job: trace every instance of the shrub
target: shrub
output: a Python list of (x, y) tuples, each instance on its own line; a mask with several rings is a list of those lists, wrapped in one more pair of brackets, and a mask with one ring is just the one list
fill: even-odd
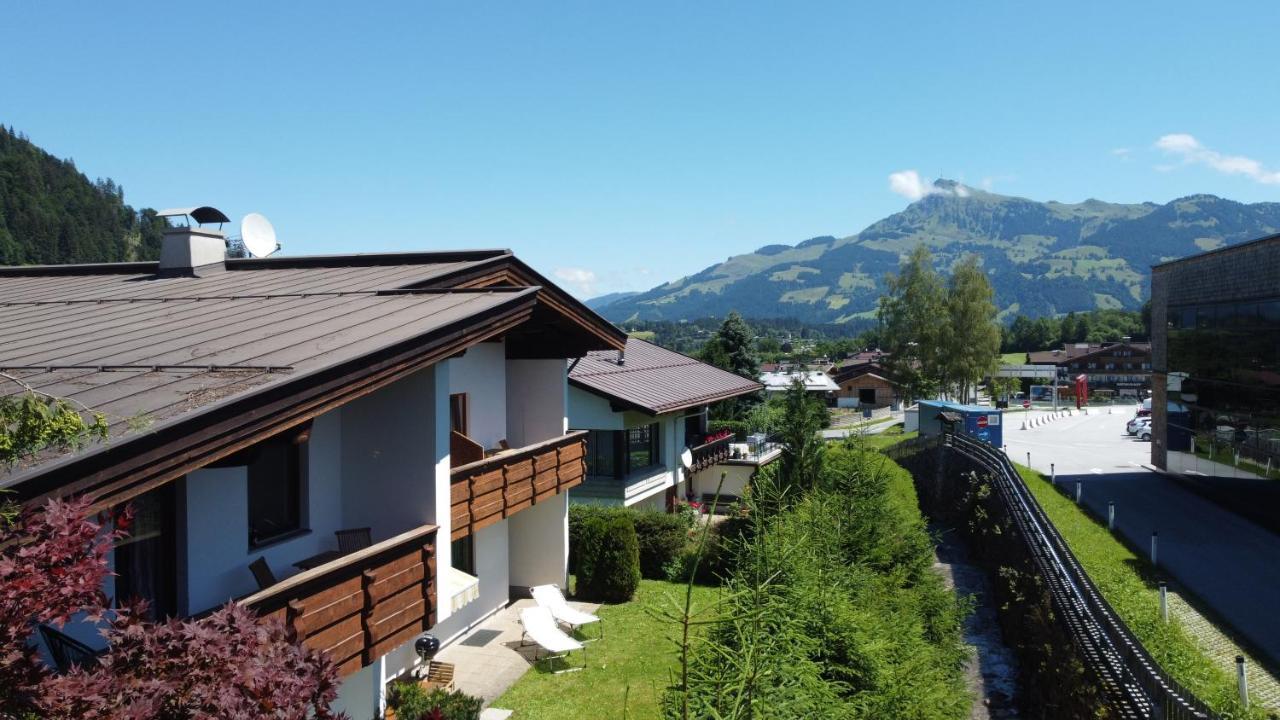
[(580, 535), (583, 544), (579, 551), (576, 594), (593, 600), (613, 602), (624, 602), (630, 600), (638, 587), (640, 579), (639, 552), (635, 526), (629, 514), (616, 512), (601, 516), (589, 516), (583, 525)]
[(396, 712), (396, 720), (424, 720), (435, 717), (431, 713), (438, 711), (440, 720), (478, 720), (483, 704), (482, 699), (457, 691), (448, 691), (438, 688), (427, 691), (418, 682), (394, 682), (389, 693), (388, 703)]
[(649, 579), (662, 579), (666, 577), (665, 567), (680, 554), (688, 541), (688, 526), (684, 518), (679, 515), (653, 510), (631, 511), (638, 543), (640, 570), (642, 577)]
[(568, 560), (569, 572), (576, 574), (579, 570), (579, 558), (581, 549), (589, 544), (583, 535), (585, 526), (588, 520), (592, 518), (602, 519), (619, 513), (626, 512), (626, 508), (602, 506), (587, 504), (571, 504), (569, 510), (569, 556)]

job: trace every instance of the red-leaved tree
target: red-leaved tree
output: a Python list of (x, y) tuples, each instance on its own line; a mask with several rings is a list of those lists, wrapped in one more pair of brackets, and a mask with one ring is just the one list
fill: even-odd
[[(87, 503), (52, 501), (39, 511), (29, 511), (0, 530), (0, 703), (0, 718), (30, 715), (52, 719), (150, 720), (261, 719), (295, 720), (336, 718), (329, 708), (337, 694), (338, 676), (333, 663), (323, 654), (290, 641), (282, 622), (262, 620), (234, 602), (201, 619), (149, 622), (142, 607), (109, 611), (101, 586), (108, 573), (107, 554), (117, 533), (104, 532), (87, 514)], [(90, 665), (55, 676), (26, 644), (38, 623), (60, 624), (81, 613), (88, 619), (102, 621), (109, 650)]]

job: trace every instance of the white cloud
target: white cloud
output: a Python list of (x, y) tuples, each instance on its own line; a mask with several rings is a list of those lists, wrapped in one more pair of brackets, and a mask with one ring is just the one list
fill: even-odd
[(1124, 161), (1129, 161), (1133, 149), (1125, 147), (1121, 147), (1119, 148), (1115, 148), (1110, 151), (1112, 155), (1117, 157)]
[(889, 174), (889, 187), (892, 192), (903, 196), (912, 201), (918, 200), (931, 192), (934, 188), (922, 180), (916, 170), (906, 170)]
[(912, 169), (891, 173), (889, 177), (889, 189), (893, 192), (914, 201), (933, 194), (954, 195), (960, 197), (968, 197), (972, 194), (968, 187), (960, 183), (956, 183), (950, 187), (940, 187), (922, 179), (917, 171)]
[[(1168, 155), (1181, 158), (1183, 164), (1202, 164), (1227, 175), (1242, 175), (1259, 183), (1272, 185), (1280, 184), (1280, 171), (1265, 169), (1259, 161), (1243, 156), (1226, 155), (1203, 145), (1194, 136), (1184, 133), (1176, 133), (1163, 135), (1155, 142), (1155, 147)], [(1168, 166), (1157, 166), (1158, 170), (1173, 169)]]
[(554, 269), (554, 276), (568, 287), (573, 294), (582, 298), (590, 298), (595, 296), (597, 277), (593, 271), (581, 268), (563, 267)]

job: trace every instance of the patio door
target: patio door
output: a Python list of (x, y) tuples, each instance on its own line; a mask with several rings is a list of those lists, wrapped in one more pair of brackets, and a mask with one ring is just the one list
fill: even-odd
[[(168, 483), (130, 501), (134, 516), (128, 526), (128, 536), (118, 541), (114, 548), (115, 580), (115, 596), (118, 603), (133, 598), (148, 600), (151, 618), (160, 619), (177, 614), (176, 508), (174, 483)], [(115, 516), (122, 519), (123, 507), (118, 507)]]

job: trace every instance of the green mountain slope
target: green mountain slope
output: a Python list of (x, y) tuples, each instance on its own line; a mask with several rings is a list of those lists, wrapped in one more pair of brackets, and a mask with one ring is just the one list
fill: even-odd
[(1042, 202), (990, 193), (939, 179), (933, 193), (850, 237), (816, 237), (793, 246), (773, 245), (728, 260), (693, 275), (605, 305), (601, 312), (611, 320), (646, 319), (684, 319), (723, 315), (733, 309), (752, 317), (792, 317), (811, 322), (856, 322), (873, 318), (885, 274), (896, 270), (900, 256), (919, 243), (928, 244), (943, 269), (970, 252), (981, 256), (1003, 312), (1038, 316), (1100, 308), (1139, 308), (1147, 295), (1151, 264), (1280, 231), (1280, 203), (1243, 204), (1209, 195), (1190, 196), (1167, 203), (1115, 204), (1091, 199), (1077, 204)]
[(76, 169), (72, 161), (58, 159), (31, 143), (26, 137), (0, 126), (0, 265), (81, 263), (152, 259), (158, 257), (163, 221), (150, 210), (136, 211), (123, 202), (123, 189), (110, 180), (91, 181)]

